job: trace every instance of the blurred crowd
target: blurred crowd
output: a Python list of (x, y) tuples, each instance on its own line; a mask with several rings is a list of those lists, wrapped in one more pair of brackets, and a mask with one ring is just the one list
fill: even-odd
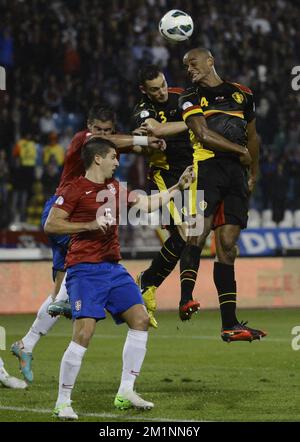
[[(158, 64), (164, 71), (170, 86), (185, 86), (187, 81), (182, 65), (182, 55), (189, 47), (204, 46), (210, 49), (215, 57), (217, 71), (223, 78), (242, 83), (253, 89), (257, 106), (257, 125), (262, 144), (261, 167), (261, 178), (251, 202), (252, 207), (260, 211), (271, 209), (276, 223), (281, 221), (286, 210), (300, 210), (300, 94), (291, 88), (291, 71), (294, 65), (300, 65), (300, 7), (297, 2), (286, 0), (250, 0), (246, 2), (239, 0), (109, 0), (0, 0), (0, 64), (7, 70), (7, 93), (1, 92), (0, 113), (0, 207), (10, 208), (1, 211), (0, 228), (18, 220), (39, 226), (39, 217), (45, 199), (53, 193), (58, 182), (66, 149), (74, 132), (85, 127), (86, 114), (91, 105), (102, 102), (112, 106), (117, 111), (119, 130), (123, 132), (133, 130), (130, 114), (138, 97), (137, 72), (141, 65), (149, 62)], [(157, 30), (159, 20), (166, 10), (178, 8), (190, 13), (194, 20), (195, 30), (191, 41), (177, 45), (168, 44), (160, 36)], [(121, 178), (131, 180), (133, 187), (145, 187), (146, 166), (143, 158), (122, 159)]]

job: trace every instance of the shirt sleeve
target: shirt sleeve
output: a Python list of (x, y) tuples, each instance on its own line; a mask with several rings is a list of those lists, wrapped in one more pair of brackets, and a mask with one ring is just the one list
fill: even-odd
[(256, 118), (255, 105), (254, 99), (252, 93), (246, 93), (247, 100), (244, 113), (245, 120), (249, 123), (254, 119)]
[(185, 91), (180, 95), (178, 105), (183, 119), (185, 122), (187, 118), (192, 115), (196, 115), (203, 116), (204, 114), (201, 106), (200, 105), (200, 101), (196, 91), (190, 90), (186, 90), (188, 91)]
[(54, 203), (52, 207), (58, 208), (63, 210), (70, 214), (73, 212), (79, 200), (80, 196), (79, 192), (73, 184), (71, 184), (65, 188), (57, 198)]
[(139, 126), (147, 120), (147, 119), (151, 118), (156, 119), (157, 115), (155, 109), (149, 104), (148, 106), (146, 102), (142, 102), (138, 105), (137, 105), (134, 111), (134, 122), (136, 126)]

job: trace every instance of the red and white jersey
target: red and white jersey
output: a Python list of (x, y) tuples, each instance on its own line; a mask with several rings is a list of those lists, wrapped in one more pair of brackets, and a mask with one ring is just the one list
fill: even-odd
[(119, 261), (121, 258), (118, 232), (119, 210), (121, 206), (125, 208), (137, 201), (138, 195), (134, 193), (130, 193), (130, 202), (128, 192), (119, 182), (113, 178), (100, 184), (95, 183), (82, 176), (73, 180), (71, 184), (63, 189), (59, 194), (53, 207), (61, 209), (69, 213), (69, 222), (91, 222), (95, 220), (100, 211), (102, 215), (110, 215), (116, 220), (103, 234), (100, 230), (94, 231), (88, 231), (71, 235), (71, 239), (65, 265), (66, 268), (79, 263), (97, 263), (105, 261)]
[(81, 158), (81, 151), (82, 147), (87, 140), (91, 136), (91, 132), (87, 130), (76, 133), (71, 142), (66, 154), (63, 171), (58, 188), (56, 190), (56, 195), (60, 195), (62, 191), (65, 187), (71, 183), (74, 178), (77, 178), (85, 174), (84, 164)]

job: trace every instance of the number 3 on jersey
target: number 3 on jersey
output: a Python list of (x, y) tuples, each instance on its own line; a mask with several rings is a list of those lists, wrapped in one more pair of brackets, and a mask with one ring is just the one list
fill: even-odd
[(160, 111), (159, 114), (160, 118), (162, 123), (166, 123), (167, 121), (167, 119), (165, 115), (164, 111)]
[(200, 106), (202, 107), (206, 107), (208, 106), (208, 102), (206, 98), (204, 97), (202, 97), (201, 100)]

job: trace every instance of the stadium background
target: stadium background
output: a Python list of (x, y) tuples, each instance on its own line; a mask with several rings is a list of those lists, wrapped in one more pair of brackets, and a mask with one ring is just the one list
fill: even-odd
[[(243, 233), (239, 245), (241, 258), (237, 264), (240, 307), (299, 306), (300, 275), (298, 277), (300, 241), (300, 94), (291, 87), (291, 69), (300, 63), (300, 9), (296, 2), (280, 0), (239, 2), (235, 0), (185, 1), (151, 0), (95, 1), (73, 0), (48, 2), (44, 0), (0, 0), (0, 65), (5, 67), (7, 74), (7, 90), (1, 93), (0, 122), (0, 283), (0, 313), (35, 312), (47, 293), (51, 292), (50, 254), (45, 237), (40, 228), (40, 217), (44, 202), (55, 191), (62, 167), (65, 151), (73, 134), (84, 127), (87, 110), (95, 103), (104, 102), (116, 109), (119, 131), (127, 132), (133, 129), (130, 114), (138, 97), (137, 70), (142, 63), (151, 62), (159, 64), (164, 71), (170, 86), (184, 86), (186, 82), (181, 60), (184, 53), (189, 47), (202, 46), (210, 48), (215, 56), (217, 70), (223, 78), (239, 82), (253, 89), (257, 106), (257, 126), (261, 141), (261, 176), (251, 201), (249, 229)], [(143, 258), (145, 261), (127, 261), (133, 275), (147, 265), (148, 260), (161, 245), (154, 229), (141, 226), (121, 228), (123, 255), (127, 258)], [(172, 8), (179, 8), (190, 13), (195, 23), (195, 32), (190, 42), (177, 45), (169, 45), (157, 33), (157, 24), (164, 12)], [(132, 187), (142, 189), (146, 187), (147, 162), (142, 156), (122, 155), (118, 176)], [(212, 281), (212, 259), (202, 262), (196, 290), (204, 307), (217, 307), (217, 299)], [(160, 308), (177, 308), (180, 279), (175, 271), (160, 289), (158, 298)], [(35, 153), (24, 161), (17, 150), (18, 142), (25, 137)], [(213, 248), (208, 241), (205, 254), (210, 256)]]

